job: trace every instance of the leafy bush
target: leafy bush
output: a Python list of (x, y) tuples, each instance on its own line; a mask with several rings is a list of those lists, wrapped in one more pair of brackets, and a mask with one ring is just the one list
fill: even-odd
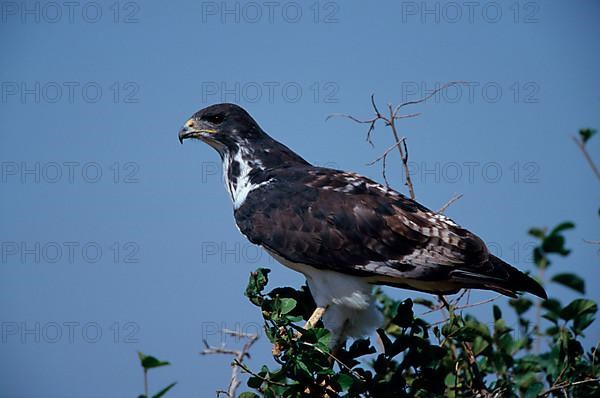
[[(597, 346), (585, 350), (581, 342), (585, 330), (593, 321), (598, 308), (594, 301), (580, 297), (564, 306), (556, 297), (537, 304), (525, 296), (509, 301), (517, 316), (519, 330), (517, 335), (507, 324), (499, 307), (492, 306), (494, 323), (492, 327), (448, 304), (446, 321), (439, 325), (433, 325), (414, 315), (414, 305), (420, 305), (432, 310), (440, 309), (435, 303), (425, 300), (396, 301), (379, 291), (377, 295), (379, 306), (385, 316), (385, 325), (376, 332), (383, 352), (375, 348), (369, 339), (361, 339), (334, 353), (329, 349), (330, 332), (321, 327), (305, 330), (294, 323), (308, 318), (315, 306), (306, 286), (299, 290), (279, 287), (265, 294), (269, 270), (262, 267), (251, 274), (246, 294), (250, 301), (261, 309), (265, 322), (266, 335), (273, 345), (273, 354), (278, 366), (273, 369), (263, 366), (251, 375), (247, 385), (263, 397), (338, 397), (430, 397), (434, 396), (467, 397), (474, 395), (508, 397), (516, 396), (531, 397), (569, 394), (575, 397), (600, 396), (600, 390)], [(534, 252), (535, 265), (542, 270), (549, 268), (551, 255), (568, 256), (563, 232), (574, 227), (573, 223), (563, 223), (547, 233), (541, 229), (532, 229), (529, 233), (540, 241)], [(574, 274), (555, 274), (550, 280), (568, 287), (581, 294), (585, 292), (585, 282)], [(541, 331), (540, 319), (532, 321), (530, 316), (534, 306), (550, 326)], [(253, 391), (241, 394), (242, 398), (259, 397)], [(544, 340), (543, 350), (534, 348), (534, 342)]]

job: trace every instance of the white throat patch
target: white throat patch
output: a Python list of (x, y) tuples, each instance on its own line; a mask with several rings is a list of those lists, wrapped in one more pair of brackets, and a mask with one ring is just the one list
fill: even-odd
[[(248, 159), (247, 153), (241, 148), (231, 159), (227, 156), (224, 157), (224, 164), (223, 168), (225, 184), (233, 202), (234, 208), (237, 209), (242, 206), (248, 194), (255, 189), (271, 182), (271, 180), (265, 181), (257, 184), (253, 184), (250, 179), (250, 174), (253, 170)], [(238, 163), (239, 167), (239, 174), (235, 183), (229, 179), (229, 168), (232, 161)], [(255, 167), (263, 168), (261, 161), (257, 159), (252, 161)]]

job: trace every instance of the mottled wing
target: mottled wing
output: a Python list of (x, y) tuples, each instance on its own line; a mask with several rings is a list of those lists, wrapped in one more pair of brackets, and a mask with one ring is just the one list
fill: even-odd
[[(235, 213), (236, 221), (241, 231), (250, 241), (265, 247), (291, 262), (353, 274), (373, 277), (383, 283), (403, 285), (407, 280), (428, 281), (449, 281), (452, 273), (461, 270), (477, 273), (485, 272), (489, 255), (483, 242), (476, 236), (458, 226), (448, 218), (431, 211), (415, 202), (364, 177), (323, 168), (282, 168), (271, 173), (272, 182), (257, 189), (249, 194), (245, 202)], [(448, 290), (443, 285), (440, 290)]]
[(529, 291), (541, 297), (545, 296), (543, 289), (532, 279), (489, 253), (482, 240), (444, 216), (428, 209), (396, 192), (362, 176), (329, 169), (304, 166), (274, 169), (269, 175), (270, 182), (251, 192), (244, 203), (235, 213), (236, 221), (242, 233), (251, 241), (266, 248), (288, 262), (368, 277), (371, 282), (437, 293), (451, 293), (463, 288), (479, 288), (495, 290), (512, 297), (519, 290)]

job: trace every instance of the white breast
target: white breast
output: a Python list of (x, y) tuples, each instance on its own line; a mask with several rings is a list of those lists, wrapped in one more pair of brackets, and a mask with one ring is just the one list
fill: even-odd
[(334, 334), (334, 341), (343, 336), (348, 336), (357, 338), (366, 336), (383, 323), (383, 316), (376, 306), (372, 293), (373, 287), (365, 278), (328, 270), (322, 270), (308, 265), (290, 262), (273, 252), (267, 250), (278, 262), (292, 269), (305, 275), (306, 280), (316, 304), (321, 307), (329, 306), (323, 318), (324, 326)]

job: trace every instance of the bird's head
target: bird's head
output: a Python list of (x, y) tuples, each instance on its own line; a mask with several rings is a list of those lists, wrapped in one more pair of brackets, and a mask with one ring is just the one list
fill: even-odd
[(181, 143), (187, 138), (198, 139), (207, 143), (218, 151), (222, 155), (228, 152), (234, 152), (240, 147), (246, 146), (263, 137), (265, 134), (254, 120), (244, 109), (237, 105), (233, 104), (224, 103), (209, 106), (197, 112), (189, 119), (185, 123), (179, 134), (179, 139)]
[[(185, 139), (198, 139), (208, 144), (219, 152), (222, 159), (230, 163), (239, 161), (236, 157), (242, 156), (250, 167), (255, 167), (259, 162), (265, 169), (283, 165), (298, 164), (309, 164), (305, 160), (285, 146), (272, 138), (260, 128), (256, 121), (241, 107), (234, 104), (223, 103), (209, 106), (197, 112), (189, 119), (185, 123), (179, 134), (179, 139), (182, 144)], [(236, 165), (226, 163), (225, 167), (232, 170), (237, 170)]]

